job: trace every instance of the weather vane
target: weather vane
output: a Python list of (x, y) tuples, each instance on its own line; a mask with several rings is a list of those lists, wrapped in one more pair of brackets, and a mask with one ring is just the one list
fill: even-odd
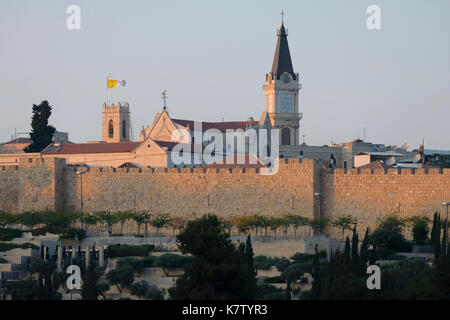
[(166, 100), (168, 97), (167, 98), (167, 93), (165, 89), (162, 93), (161, 99), (162, 97), (163, 101), (163, 109), (165, 110), (167, 109), (167, 105)]

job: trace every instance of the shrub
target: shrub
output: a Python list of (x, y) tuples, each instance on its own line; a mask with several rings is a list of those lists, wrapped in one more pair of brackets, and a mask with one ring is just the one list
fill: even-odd
[(424, 217), (416, 217), (413, 221), (413, 231), (412, 229), (414, 242), (418, 245), (423, 245), (428, 238), (429, 228), (428, 222), (428, 218)]
[(289, 260), (290, 259), (285, 258), (281, 258), (280, 260), (275, 263), (275, 265), (278, 271), (282, 272), (286, 270), (291, 264)]
[(106, 278), (109, 282), (111, 285), (115, 285), (118, 289), (120, 293), (124, 289), (122, 288), (130, 286), (133, 282), (134, 281), (133, 270), (130, 266), (123, 266), (123, 267), (111, 270), (106, 274)]
[(133, 284), (130, 288), (130, 293), (133, 295), (140, 297), (145, 297), (146, 294), (149, 287), (148, 283), (144, 280), (141, 280), (141, 281), (133, 283)]
[(29, 248), (38, 249), (38, 247), (33, 244), (29, 243), (20, 244), (10, 243), (0, 243), (0, 252), (5, 252), (14, 249), (18, 248), (25, 249)]
[(275, 276), (273, 277), (269, 277), (265, 279), (264, 278), (264, 283), (284, 283), (283, 279), (279, 276)]
[(160, 267), (162, 268), (165, 275), (168, 276), (169, 274), (169, 269), (176, 268), (181, 268), (192, 261), (191, 257), (184, 256), (170, 253), (165, 253), (157, 258), (154, 263), (155, 266)]
[(154, 249), (154, 245), (124, 245), (117, 244), (113, 245), (110, 245), (108, 248), (109, 255), (111, 258), (118, 257), (139, 256), (148, 256), (150, 252)]
[(300, 292), (300, 288), (296, 287), (297, 288), (293, 288), (291, 292), (292, 292), (293, 295), (298, 295)]
[(268, 300), (285, 300), (286, 298), (286, 294), (285, 290), (280, 289), (270, 284), (264, 283), (260, 285), (258, 285), (258, 294), (261, 299)]
[(29, 279), (16, 281), (8, 281), (6, 289), (7, 289), (7, 293), (11, 295), (12, 300), (31, 300), (35, 298), (38, 293), (38, 282), (30, 277)]
[(82, 229), (72, 228), (66, 230), (61, 233), (61, 238), (66, 239), (75, 239), (79, 241), (80, 241), (86, 237), (86, 231)]
[(254, 267), (257, 269), (263, 270), (267, 270), (271, 268), (270, 267), (276, 264), (280, 259), (278, 258), (274, 258), (263, 256), (256, 256), (254, 259)]
[(379, 226), (375, 230), (372, 236), (372, 240), (375, 245), (379, 248), (388, 248), (397, 251), (410, 252), (412, 249), (412, 245), (405, 240), (402, 233), (404, 222), (399, 218), (395, 215), (389, 215), (380, 220)]
[(14, 239), (14, 238), (18, 238), (22, 236), (22, 232), (21, 230), (13, 229), (5, 229), (1, 228), (0, 231), (0, 241), (10, 241)]
[(297, 252), (290, 258), (293, 262), (293, 263), (305, 261), (306, 260), (310, 260), (314, 259), (314, 255), (302, 253)]
[(150, 267), (154, 267), (154, 264), (157, 258), (156, 256), (147, 256), (142, 259), (144, 267), (145, 268)]
[(130, 257), (122, 257), (124, 258), (120, 258), (117, 262), (117, 268), (120, 268), (126, 266), (130, 266), (134, 272), (141, 272), (144, 267), (144, 262), (143, 260)]
[(385, 260), (388, 257), (396, 253), (396, 251), (388, 248), (381, 248), (376, 250), (377, 259), (381, 260)]
[(298, 262), (291, 265), (281, 274), (281, 278), (285, 281), (291, 283), (295, 281), (300, 280), (304, 275), (304, 273), (311, 273), (312, 271), (313, 265), (313, 261), (312, 260), (308, 260), (303, 262)]
[(159, 289), (155, 286), (149, 286), (145, 296), (147, 298), (145, 299), (156, 300), (164, 300), (164, 291)]

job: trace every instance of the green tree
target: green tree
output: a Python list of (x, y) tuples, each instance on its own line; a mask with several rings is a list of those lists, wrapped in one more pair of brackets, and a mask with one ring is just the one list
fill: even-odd
[(293, 228), (294, 230), (294, 235), (298, 234), (297, 233), (298, 228), (304, 226), (308, 226), (309, 224), (309, 219), (305, 217), (298, 215), (290, 214), (286, 216), (286, 217)]
[(55, 128), (48, 124), (48, 120), (51, 115), (52, 108), (46, 99), (38, 105), (33, 104), (32, 113), (33, 111), (31, 126), (32, 130), (30, 134), (31, 139), (32, 143), (23, 150), (26, 152), (41, 152), (45, 148), (52, 143), (53, 136), (55, 132)]
[(33, 259), (31, 263), (30, 270), (31, 274), (38, 273), (38, 287), (37, 296), (38, 300), (61, 300), (61, 295), (57, 291), (61, 283), (59, 283), (57, 275), (54, 271), (55, 271), (55, 266), (53, 261), (46, 261), (39, 259)]
[(435, 234), (435, 244), (434, 242), (435, 249), (435, 258), (439, 257), (441, 253), (442, 248), (441, 245), (441, 223), (440, 214), (438, 214), (436, 223)]
[(112, 227), (118, 222), (117, 217), (109, 212), (99, 212), (95, 215), (97, 215), (99, 221), (107, 226), (108, 232), (110, 234), (112, 234)]
[(426, 240), (428, 239), (429, 227), (429, 220), (427, 217), (423, 216), (415, 216), (410, 219), (413, 224), (412, 232), (413, 234), (413, 238), (414, 242), (418, 245), (422, 245), (425, 244)]
[(103, 283), (98, 283), (100, 279), (104, 273), (105, 269), (98, 266), (95, 260), (91, 257), (88, 267), (83, 278), (83, 285), (81, 291), (81, 300), (98, 300), (98, 296), (103, 296), (103, 292), (108, 289), (109, 285), (105, 287)]
[(310, 226), (314, 231), (322, 234), (328, 227), (330, 224), (330, 223), (329, 219), (325, 218), (315, 218), (311, 220), (310, 221)]
[(17, 223), (17, 215), (7, 212), (0, 212), (0, 227), (3, 227), (13, 225)]
[(403, 235), (404, 221), (394, 214), (391, 214), (379, 219), (379, 224), (373, 233), (372, 238), (373, 242), (377, 245), (378, 248), (388, 248), (397, 251), (411, 251), (411, 245), (407, 243)]
[(156, 228), (156, 232), (158, 235), (159, 230), (168, 226), (169, 226), (170, 222), (170, 218), (168, 214), (162, 214), (156, 217), (150, 222), (152, 226)]
[(356, 226), (354, 226), (353, 229), (352, 243), (351, 252), (351, 256), (352, 264), (354, 272), (359, 273), (360, 267), (360, 258), (358, 253), (359, 251), (359, 239), (358, 234), (356, 228)]
[(432, 245), (434, 245), (436, 242), (436, 231), (437, 224), (438, 214), (439, 213), (435, 212), (433, 218), (433, 223), (431, 233), (430, 240)]
[(333, 221), (332, 226), (342, 230), (342, 239), (344, 239), (345, 230), (350, 230), (355, 226), (357, 222), (356, 218), (355, 218), (350, 215), (346, 215), (348, 216), (344, 216), (340, 217)]
[(123, 234), (123, 227), (127, 220), (128, 220), (132, 219), (133, 215), (131, 212), (123, 211), (118, 211), (120, 212), (116, 212), (112, 215), (114, 215), (114, 219), (120, 224), (120, 234)]
[(111, 270), (106, 274), (106, 278), (109, 282), (111, 285), (115, 285), (121, 294), (123, 288), (128, 287), (133, 283), (134, 279), (134, 274), (133, 270), (129, 265), (118, 268)]
[(256, 271), (254, 265), (254, 254), (251, 241), (251, 237), (249, 234), (247, 237), (244, 253), (244, 255), (246, 259), (249, 270), (254, 273), (255, 277), (256, 275)]
[(136, 222), (138, 229), (138, 237), (140, 234), (140, 229), (143, 224), (146, 226), (145, 229), (145, 236), (147, 236), (147, 228), (148, 222), (149, 224), (151, 220), (151, 216), (149, 214), (145, 213), (133, 213), (131, 218)]
[(169, 270), (172, 269), (177, 268), (181, 268), (183, 267), (191, 261), (190, 257), (183, 256), (171, 253), (165, 253), (157, 258), (154, 263), (155, 266), (162, 268), (163, 271), (166, 277), (169, 276)]
[(12, 300), (32, 300), (37, 297), (38, 285), (36, 279), (29, 278), (29, 279), (14, 281), (8, 281), (6, 287), (6, 292), (10, 295)]
[(177, 300), (194, 299), (206, 299), (210, 300), (227, 299), (254, 299), (257, 294), (256, 278), (253, 270), (248, 269), (248, 262), (246, 258), (232, 242), (228, 233), (226, 233), (223, 225), (215, 215), (209, 215), (189, 222), (183, 232), (177, 236), (178, 245), (182, 253), (193, 255), (192, 263), (186, 266), (184, 275), (177, 279), (175, 287), (169, 289), (170, 297)]
[(347, 235), (344, 248), (344, 256), (345, 264), (348, 265), (350, 264), (351, 260), (351, 247), (349, 238)]
[(370, 235), (369, 228), (367, 228), (365, 234), (362, 244), (361, 243), (360, 253), (359, 258), (360, 256), (360, 273), (363, 274), (366, 272), (367, 265), (369, 261), (369, 253)]

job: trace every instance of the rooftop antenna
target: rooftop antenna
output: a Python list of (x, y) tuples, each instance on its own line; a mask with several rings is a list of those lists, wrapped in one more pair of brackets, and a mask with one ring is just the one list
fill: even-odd
[(302, 135), (303, 139), (303, 144), (305, 144), (305, 134)]
[(166, 101), (168, 98), (166, 90), (165, 89), (162, 93), (161, 99), (162, 97), (163, 101), (163, 109), (166, 110), (167, 110), (167, 101)]
[(363, 125), (363, 142), (367, 141), (366, 140), (366, 127), (367, 126)]

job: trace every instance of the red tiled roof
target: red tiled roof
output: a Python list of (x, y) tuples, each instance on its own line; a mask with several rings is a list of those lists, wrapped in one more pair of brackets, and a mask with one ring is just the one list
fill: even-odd
[(365, 165), (359, 167), (359, 169), (379, 169), (383, 168), (384, 169), (392, 167), (390, 166), (389, 166), (379, 161), (376, 161), (369, 163)]
[[(237, 154), (234, 155), (225, 157), (224, 156), (222, 163), (216, 163), (208, 164), (201, 166), (204, 168), (231, 168), (229, 167), (236, 168), (263, 168), (266, 166), (254, 155), (244, 154), (244, 163), (238, 163), (238, 161), (242, 161), (243, 160), (239, 159)], [(228, 162), (233, 162), (231, 163), (226, 163)]]
[[(198, 121), (202, 126), (202, 131), (205, 131), (209, 129), (217, 129), (224, 133), (228, 129), (234, 130), (239, 129), (245, 130), (249, 127), (253, 127), (259, 124), (259, 121), (240, 121), (218, 122), (206, 122)], [(190, 129), (194, 129), (194, 120), (175, 119), (171, 119), (175, 122), (183, 126), (188, 126)]]
[(42, 152), (45, 154), (73, 154), (96, 153), (121, 153), (130, 152), (137, 148), (142, 142), (121, 142), (117, 143), (79, 143), (59, 145), (51, 145)]

